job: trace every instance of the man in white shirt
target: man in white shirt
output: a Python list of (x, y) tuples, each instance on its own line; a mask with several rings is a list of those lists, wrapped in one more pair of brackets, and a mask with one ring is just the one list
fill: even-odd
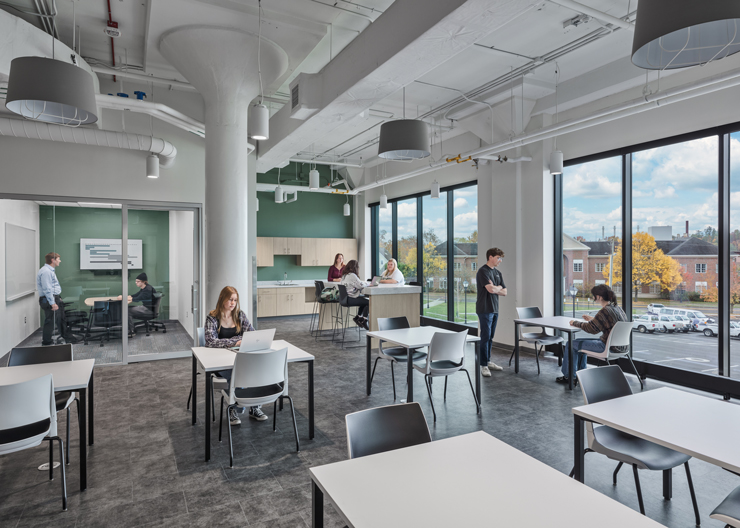
[(38, 271), (36, 280), (39, 297), (39, 305), (44, 310), (45, 318), (42, 331), (42, 345), (53, 345), (52, 338), (55, 324), (67, 342), (74, 342), (75, 340), (68, 332), (65, 319), (62, 300), (60, 296), (61, 292), (61, 288), (55, 273), (55, 268), (59, 266), (61, 262), (61, 258), (59, 254), (52, 252), (45, 255), (45, 260), (46, 264)]

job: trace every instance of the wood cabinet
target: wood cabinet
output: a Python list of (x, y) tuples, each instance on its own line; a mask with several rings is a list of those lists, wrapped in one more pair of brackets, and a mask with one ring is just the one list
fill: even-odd
[(340, 239), (328, 239), (330, 242), (332, 258), (337, 253), (343, 253), (345, 263), (351, 260), (357, 260), (357, 243), (356, 239)]
[(278, 288), (276, 298), (276, 316), (299, 315), (306, 313), (305, 308), (305, 288)]
[(273, 253), (276, 255), (301, 255), (302, 238), (297, 238), (273, 237)]
[(300, 266), (329, 266), (333, 264), (333, 260), (335, 253), (331, 252), (333, 248), (331, 242), (332, 239), (316, 238), (304, 238), (301, 242), (301, 253)]
[(272, 317), (277, 315), (277, 298), (275, 289), (258, 289), (257, 313), (258, 317)]
[(257, 263), (257, 267), (272, 267), (274, 264), (274, 243), (272, 237), (257, 237), (257, 253), (256, 257)]

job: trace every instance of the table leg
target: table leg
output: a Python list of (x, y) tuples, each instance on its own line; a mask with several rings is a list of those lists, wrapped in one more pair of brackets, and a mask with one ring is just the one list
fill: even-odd
[(88, 445), (92, 446), (94, 443), (94, 379), (93, 381), (94, 367), (90, 379), (88, 387), (88, 395), (89, 403), (88, 412), (89, 430), (89, 434)]
[(312, 479), (312, 528), (323, 528), (324, 524), (323, 505), (323, 493), (316, 483)]
[(573, 390), (574, 379), (575, 375), (575, 367), (574, 363), (575, 359), (575, 354), (573, 348), (573, 336), (572, 332), (568, 332), (568, 336), (569, 358), (570, 362), (569, 365), (569, 390)]
[(480, 341), (475, 341), (475, 377), (476, 397), (477, 395), (479, 405), (482, 406), (481, 391), (481, 379), (480, 356)]
[(671, 500), (672, 496), (672, 469), (667, 469), (663, 471), (663, 494), (665, 500)]
[(312, 439), (314, 438), (315, 423), (314, 418), (314, 360), (306, 362), (308, 363), (308, 389), (309, 433), (309, 438)]
[(367, 395), (371, 395), (371, 337), (366, 335), (366, 391)]
[(195, 355), (193, 353), (192, 358), (192, 378), (191, 382), (192, 394), (192, 425), (195, 425), (197, 421), (197, 409), (196, 411), (197, 403), (197, 378), (197, 360)]
[(519, 335), (518, 328), (519, 324), (515, 322), (515, 373), (519, 373)]
[(407, 403), (413, 402), (413, 363), (412, 359), (413, 355), (413, 349), (407, 348), (407, 374), (408, 380), (407, 384), (408, 388), (407, 395)]
[(212, 377), (209, 372), (205, 372), (205, 377), (206, 381), (205, 386), (206, 393), (205, 394), (205, 420), (204, 424), (205, 430), (205, 460), (210, 461), (210, 447), (211, 425), (211, 398), (213, 397), (212, 392)]
[(80, 448), (80, 452), (79, 456), (80, 460), (80, 491), (85, 491), (87, 487), (87, 454), (86, 450), (87, 444), (86, 430), (87, 400), (87, 388), (80, 388), (79, 393), (80, 406), (79, 410), (80, 416), (79, 422), (80, 436), (79, 440)]
[(574, 413), (574, 478), (583, 484), (584, 480), (585, 449), (584, 440), (584, 420)]

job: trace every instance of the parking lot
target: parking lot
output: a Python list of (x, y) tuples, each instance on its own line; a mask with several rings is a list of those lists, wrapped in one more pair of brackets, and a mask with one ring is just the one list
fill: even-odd
[[(693, 371), (713, 374), (717, 374), (718, 350), (718, 339), (714, 337), (708, 337), (699, 332), (679, 333), (665, 333), (643, 334), (633, 330), (633, 358), (645, 361), (664, 364), (675, 367)], [(736, 371), (740, 365), (740, 339), (732, 338), (731, 343), (732, 372), (734, 377), (740, 377), (740, 372)]]

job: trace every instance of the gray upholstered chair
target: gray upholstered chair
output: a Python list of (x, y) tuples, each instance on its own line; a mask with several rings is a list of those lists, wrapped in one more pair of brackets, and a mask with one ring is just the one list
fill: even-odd
[[(597, 452), (619, 462), (613, 474), (613, 481), (616, 486), (618, 473), (624, 463), (632, 466), (641, 514), (645, 514), (645, 510), (641, 490), (638, 470), (645, 469), (656, 471), (671, 472), (673, 468), (684, 464), (696, 519), (696, 526), (700, 525), (700, 518), (689, 466), (690, 456), (603, 425), (586, 422), (588, 445), (586, 452)], [(621, 369), (617, 365), (598, 368), (584, 369), (577, 372), (585, 403), (590, 404), (631, 395), (632, 391)]]
[(394, 405), (369, 409), (345, 415), (349, 459), (352, 459), (416, 445), (431, 442), (431, 437), (425, 417), (418, 402)]
[[(379, 341), (378, 356), (375, 361), (371, 375), (370, 381), (371, 385), (379, 359), (384, 359), (390, 361), (391, 367), (394, 401), (396, 398), (396, 392), (394, 370), (394, 365), (396, 362), (406, 364), (408, 356), (406, 349), (402, 347), (383, 347), (383, 341)], [(403, 315), (402, 317), (384, 318), (377, 319), (378, 331), (386, 331), (390, 330), (410, 328), (407, 318)], [(426, 358), (426, 352), (419, 350), (412, 351), (412, 361), (418, 361)]]
[[(536, 354), (535, 356), (538, 370), (538, 374), (540, 374), (539, 356), (546, 346), (556, 344), (560, 344), (562, 349), (564, 340), (563, 336), (549, 335), (544, 327), (528, 327), (524, 325), (518, 325), (519, 340), (535, 345)], [(535, 307), (518, 307), (516, 308), (519, 319), (524, 319), (541, 318), (542, 314), (539, 308)], [(539, 328), (540, 332), (525, 332), (525, 328)], [(510, 366), (514, 355), (513, 351), (509, 361)]]
[(740, 486), (732, 491), (714, 510), (711, 514), (710, 517), (725, 523), (729, 527), (740, 528)]

